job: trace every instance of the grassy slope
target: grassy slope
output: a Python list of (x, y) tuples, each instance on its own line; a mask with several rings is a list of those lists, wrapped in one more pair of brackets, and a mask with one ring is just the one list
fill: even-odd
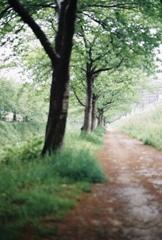
[(31, 137), (36, 134), (37, 136), (44, 133), (45, 126), (43, 123), (39, 125), (35, 123), (27, 122), (8, 122), (0, 121), (0, 146), (3, 146), (7, 144), (11, 144), (17, 142), (21, 142)]
[(66, 134), (65, 147), (63, 152), (58, 152), (53, 156), (42, 159), (39, 157), (42, 146), (42, 139), (41, 137), (28, 140), (23, 144), (8, 145), (8, 146), (4, 148), (0, 157), (0, 194), (1, 198), (0, 205), (0, 235), (2, 240), (18, 239), (23, 239), (27, 232), (31, 232), (33, 239), (40, 239), (43, 237), (49, 238), (50, 234), (56, 234), (57, 230), (54, 223), (63, 218), (68, 210), (74, 206), (80, 198), (83, 191), (87, 192), (91, 192), (91, 183), (105, 181), (105, 176), (99, 164), (94, 157), (94, 155), (102, 146), (102, 142), (101, 138), (104, 133), (104, 129), (98, 129), (96, 132), (88, 136), (84, 136), (80, 137), (78, 132), (73, 132)]
[(136, 138), (148, 145), (151, 145), (155, 147), (160, 150), (162, 150), (162, 107), (160, 106), (154, 110), (136, 115), (129, 118), (125, 120), (120, 121), (117, 125), (118, 128), (122, 131), (126, 133), (134, 138)]

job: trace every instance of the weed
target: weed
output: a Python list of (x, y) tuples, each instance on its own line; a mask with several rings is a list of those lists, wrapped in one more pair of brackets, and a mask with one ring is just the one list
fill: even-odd
[(28, 139), (33, 138), (34, 135), (40, 135), (44, 134), (45, 128), (45, 124), (43, 123), (38, 125), (38, 124), (31, 122), (6, 122), (0, 121), (0, 146), (4, 146), (8, 145), (10, 146), (16, 143), (22, 143), (22, 141), (26, 141)]
[(105, 181), (105, 175), (104, 175), (100, 165), (96, 159), (90, 154), (88, 150), (84, 150), (76, 151), (72, 149), (65, 149), (65, 150), (54, 155), (53, 154), (54, 164), (54, 168), (57, 173), (61, 176), (70, 178), (72, 180), (76, 181), (80, 181), (82, 180), (95, 183), (97, 182), (101, 182)]

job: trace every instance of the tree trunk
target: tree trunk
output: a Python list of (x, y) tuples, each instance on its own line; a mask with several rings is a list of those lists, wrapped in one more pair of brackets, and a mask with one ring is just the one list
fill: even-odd
[[(74, 32), (75, 19), (76, 7), (76, 1), (70, 1), (69, 12), (65, 3), (66, 1), (62, 2), (62, 6), (64, 8), (60, 16), (58, 31), (55, 44), (56, 50), (61, 56), (57, 63), (54, 67), (53, 74), (51, 89), (50, 98), (50, 103), (48, 119), (46, 129), (46, 133), (44, 146), (42, 151), (42, 155), (47, 153), (51, 154), (51, 152), (63, 146), (65, 130), (66, 128), (67, 115), (68, 111), (69, 93), (69, 69), (70, 59), (72, 48), (72, 43)], [(63, 15), (66, 13), (66, 16)]]
[(92, 112), (91, 127), (91, 131), (94, 131), (96, 127), (96, 118), (97, 104), (97, 98), (95, 94), (93, 94), (92, 101)]
[(106, 118), (104, 117), (103, 122), (104, 128), (106, 125)]
[(84, 115), (84, 122), (83, 126), (81, 130), (84, 132), (89, 133), (91, 130), (91, 125), (92, 109), (92, 94), (93, 82), (91, 77), (90, 74), (87, 73), (86, 82), (86, 101)]
[(103, 124), (103, 114), (104, 114), (102, 109), (99, 110), (98, 122), (98, 126), (102, 126)]
[(16, 112), (13, 112), (13, 121), (17, 121)]
[(66, 72), (64, 66), (57, 66), (53, 72), (53, 77), (51, 89), (50, 101), (50, 105), (48, 119), (46, 129), (46, 133), (44, 147), (42, 151), (42, 155), (44, 155), (47, 151), (50, 155), (52, 153), (51, 152), (63, 146), (64, 135), (66, 126), (66, 122), (68, 109), (69, 91), (69, 74), (67, 69)]

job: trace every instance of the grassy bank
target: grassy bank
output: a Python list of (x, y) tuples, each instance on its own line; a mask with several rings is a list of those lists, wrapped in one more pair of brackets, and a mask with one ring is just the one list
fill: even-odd
[(34, 136), (35, 135), (40, 135), (44, 134), (45, 130), (45, 124), (43, 123), (39, 124), (31, 122), (10, 122), (0, 121), (0, 146), (2, 146), (15, 143), (16, 142), (21, 142), (26, 140)]
[(50, 235), (57, 234), (57, 228), (56, 223), (64, 218), (66, 212), (74, 206), (78, 201), (81, 198), (82, 192), (90, 192), (93, 183), (106, 181), (106, 178), (98, 162), (93, 155), (102, 148), (102, 142), (101, 138), (104, 133), (104, 129), (100, 129), (88, 136), (80, 136), (78, 132), (73, 132), (66, 134), (65, 147), (62, 152), (58, 152), (51, 156), (41, 159), (40, 156), (40, 152), (43, 140), (42, 138), (33, 138), (23, 144), (16, 144), (6, 148), (0, 158), (0, 194), (1, 198), (0, 205), (0, 235), (2, 240), (7, 240), (14, 239), (18, 240), (27, 239), (39, 239), (43, 238), (50, 239)]
[(162, 119), (162, 106), (158, 107), (154, 110), (136, 115), (128, 118), (129, 119), (119, 121), (119, 123), (115, 125), (122, 131), (134, 138), (136, 138), (141, 141), (145, 144), (153, 146), (162, 151), (162, 123), (161, 125)]

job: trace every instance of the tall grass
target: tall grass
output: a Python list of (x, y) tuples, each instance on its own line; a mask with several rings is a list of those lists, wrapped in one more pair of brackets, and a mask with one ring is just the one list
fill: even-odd
[(34, 135), (38, 135), (37, 136), (44, 133), (45, 129), (45, 125), (44, 123), (40, 123), (39, 126), (37, 123), (29, 122), (10, 122), (0, 121), (0, 146), (3, 146), (7, 144), (12, 144), (16, 142), (20, 142), (24, 141), (28, 139)]
[(153, 146), (160, 150), (162, 150), (162, 123), (161, 125), (162, 119), (162, 107), (160, 106), (154, 110), (129, 117), (128, 119), (120, 121), (118, 125), (117, 125), (119, 129), (134, 138), (136, 138), (141, 141), (145, 144)]
[(56, 222), (61, 220), (65, 215), (67, 211), (75, 205), (80, 198), (83, 191), (90, 192), (92, 183), (101, 182), (105, 181), (106, 177), (102, 171), (101, 167), (95, 158), (94, 155), (102, 146), (101, 138), (104, 133), (103, 128), (93, 133), (93, 137), (88, 139), (81, 137), (79, 132), (71, 132), (66, 135), (64, 150), (60, 152), (58, 151), (50, 157), (41, 158), (40, 153), (43, 142), (43, 138), (33, 138), (22, 144), (16, 144), (5, 148), (0, 158), (0, 195), (1, 199), (0, 204), (0, 240), (25, 239), (27, 230), (30, 234), (29, 239), (40, 239), (43, 235), (48, 240), (49, 234), (57, 234)]

